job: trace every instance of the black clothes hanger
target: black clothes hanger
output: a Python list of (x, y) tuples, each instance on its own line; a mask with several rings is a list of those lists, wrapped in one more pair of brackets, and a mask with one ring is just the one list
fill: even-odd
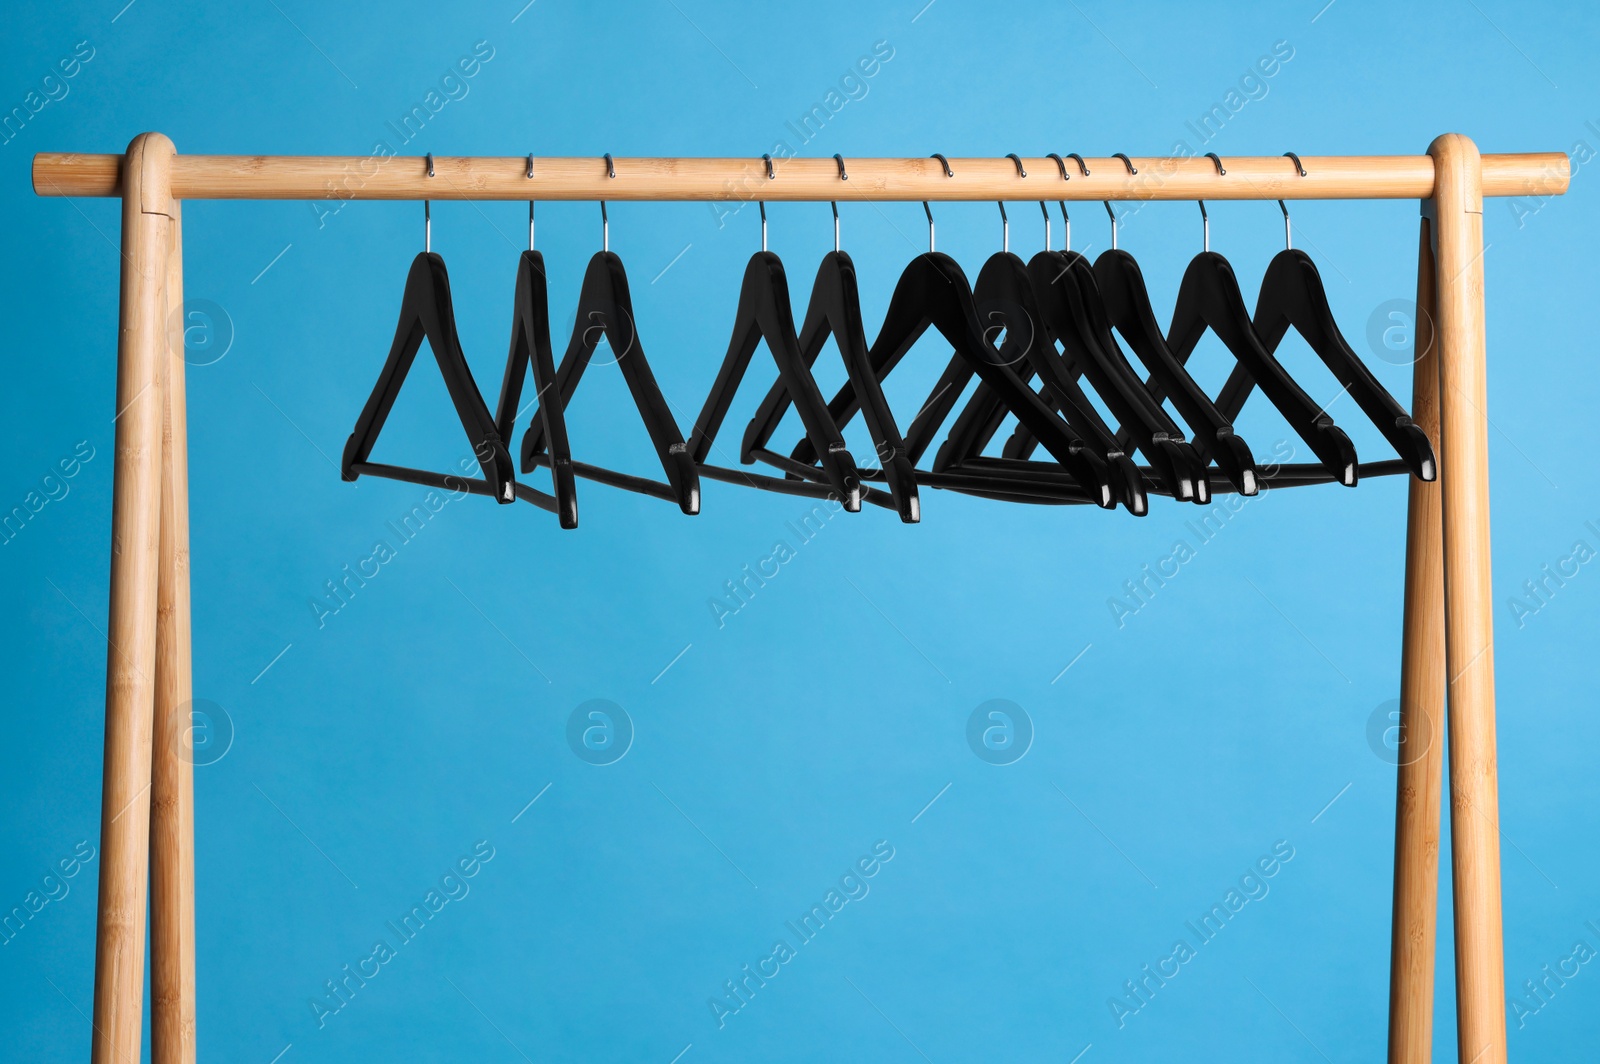
[(1288, 246), (1288, 211), (1281, 200), (1286, 224), (1286, 248), (1273, 257), (1263, 278), (1253, 322), (1268, 352), (1275, 350), (1291, 326), (1300, 334), (1396, 451), (1411, 473), (1422, 481), (1433, 481), (1436, 476), (1435, 456), (1428, 437), (1350, 348), (1336, 323), (1316, 264), (1302, 251)]
[[(533, 249), (533, 202), (529, 203), (529, 249), (519, 255), (510, 345), (494, 420), (499, 437), (508, 441), (512, 436), (525, 376), (531, 369), (536, 397), (542, 399), (556, 384), (550, 335), (547, 284), (542, 254)], [(575, 480), (562, 406), (541, 402), (537, 412), (549, 445), (553, 495), (546, 495), (519, 484), (519, 496), (526, 492), (549, 499), (563, 529), (577, 528), (578, 516)], [(528, 176), (532, 176), (531, 155)]]
[[(511, 457), (470, 372), (457, 335), (447, 271), (441, 257), (428, 249), (414, 257), (403, 290), (400, 314), (390, 352), (342, 453), (341, 478), (352, 482), (363, 474), (494, 497), (501, 504), (512, 503), (519, 494)], [(484, 477), (477, 479), (367, 461), (424, 339), (428, 342)], [(425, 247), (431, 245), (431, 210), (425, 200)]]
[[(1174, 497), (1206, 504), (1210, 493), (1205, 460), (1145, 388), (1115, 341), (1092, 268), (1084, 257), (1072, 251), (1047, 252), (1031, 260), (1029, 268), (1051, 343), (1060, 342), (1067, 356), (1069, 374), (1084, 373), (1122, 425), (1116, 437), (1123, 449), (1133, 442), (1151, 464), (1155, 487)], [(1019, 426), (1003, 452), (1006, 456), (1025, 457), (1034, 445), (1024, 426)], [(1112, 247), (1116, 248), (1117, 218), (1109, 202), (1104, 203), (1112, 224)], [(1053, 154), (1063, 181), (1070, 180), (1063, 159)], [(1138, 173), (1126, 155), (1118, 155), (1131, 174)], [(1070, 221), (1062, 203), (1062, 211), (1070, 249)]]
[(1140, 268), (1134, 258), (1127, 252), (1116, 248), (1100, 254), (1093, 267), (1108, 318), (1151, 375), (1145, 386), (1155, 401), (1168, 396), (1187, 424), (1198, 449), (1214, 460), (1230, 485), (1241, 494), (1254, 495), (1258, 489), (1253, 453), (1177, 358), (1173, 356), (1157, 323)]
[[(862, 320), (856, 274), (850, 255), (839, 250), (837, 207), (834, 203), (835, 251), (826, 254), (819, 266), (798, 343), (801, 360), (807, 366), (813, 365), (830, 335), (836, 340), (851, 384), (862, 400), (861, 407), (882, 469), (877, 471), (890, 491), (886, 503), (895, 509), (905, 524), (919, 522), (920, 504), (914, 463), (872, 370)], [(777, 454), (766, 447), (790, 402), (790, 391), (781, 379), (763, 400), (746, 430), (742, 445), (742, 461), (760, 460), (785, 470), (791, 477), (810, 476), (795, 459)], [(869, 488), (865, 500), (882, 504), (882, 492)]]
[[(958, 378), (957, 396), (974, 374), (992, 388), (1003, 404), (1020, 419), (1095, 504), (1109, 509), (1116, 505), (1104, 462), (1035, 394), (1023, 384), (1012, 367), (1004, 365), (984, 335), (970, 286), (956, 261), (933, 250), (932, 212), (924, 205), (930, 224), (930, 251), (919, 256), (906, 267), (896, 285), (883, 324), (869, 351), (874, 376), (882, 382), (929, 327), (935, 328), (955, 349), (957, 358), (946, 370), (946, 378)], [(860, 404), (853, 388), (847, 384), (828, 405), (837, 425), (847, 423)], [(811, 456), (806, 441), (799, 443), (792, 457), (810, 464)], [(918, 473), (918, 482), (942, 487), (929, 473)], [(914, 458), (917, 454), (916, 442), (907, 440)]]
[[(827, 405), (811, 373), (809, 362), (802, 358), (793, 319), (786, 276), (780, 258), (767, 250), (765, 203), (761, 204), (762, 250), (753, 255), (747, 264), (730, 343), (718, 374), (690, 436), (690, 456), (701, 473), (732, 481), (759, 484), (740, 471), (704, 465), (757, 346), (764, 341), (777, 367), (780, 381), (795, 403), (807, 436), (818, 459), (828, 493), (837, 495), (848, 512), (860, 511), (862, 483), (839, 429), (828, 415)], [(740, 458), (747, 463), (753, 460), (746, 451)], [(772, 168), (770, 157), (766, 160), (770, 179)]]
[(684, 514), (695, 515), (699, 509), (699, 479), (687, 447), (651, 371), (637, 333), (626, 274), (621, 259), (608, 249), (608, 225), (602, 200), (602, 215), (606, 247), (591, 258), (581, 287), (573, 335), (557, 369), (555, 394), (541, 397), (540, 408), (522, 439), (521, 470), (528, 473), (535, 465), (550, 465), (554, 459), (546, 451), (544, 404), (557, 403), (565, 411), (601, 338), (609, 342), (668, 480), (664, 483), (575, 461), (571, 465), (577, 476), (677, 503)]
[[(1044, 397), (1106, 462), (1115, 500), (1140, 517), (1149, 511), (1141, 472), (1076, 383), (1076, 377), (1053, 347), (1026, 263), (1010, 251), (1007, 224), (1002, 251), (990, 257), (980, 271), (973, 293), (987, 337), (1004, 332), (996, 356), (1003, 365), (1014, 366), (1024, 385), (1036, 372), (1043, 382)], [(937, 453), (932, 468), (938, 472), (966, 469), (968, 462), (979, 457), (1007, 413), (992, 389), (981, 382)], [(910, 430), (913, 455), (919, 455), (962, 391), (953, 381), (942, 379)], [(980, 461), (970, 469), (1057, 491), (1063, 486), (1059, 478), (1047, 475), (1050, 467), (1017, 459)], [(1049, 218), (1045, 214), (1047, 247)]]
[(1352, 487), (1358, 479), (1356, 451), (1348, 438), (1289, 375), (1261, 340), (1246, 309), (1231, 265), (1219, 254), (1205, 249), (1190, 262), (1182, 279), (1167, 340), (1168, 349), (1179, 364), (1185, 363), (1207, 330), (1214, 332), (1239, 364), (1215, 402), (1216, 409), (1231, 423), (1236, 418), (1250, 387), (1258, 385), (1320, 461), (1328, 478)]
[(1150, 464), (1158, 483), (1173, 497), (1203, 503), (1210, 500), (1204, 462), (1159, 404), (1152, 399), (1114, 341), (1089, 261), (1077, 252), (1041, 252), (1030, 259), (1029, 270), (1045, 324), (1053, 340), (1061, 343), (1075, 369), (1082, 371), (1120, 423), (1119, 439), (1129, 436)]

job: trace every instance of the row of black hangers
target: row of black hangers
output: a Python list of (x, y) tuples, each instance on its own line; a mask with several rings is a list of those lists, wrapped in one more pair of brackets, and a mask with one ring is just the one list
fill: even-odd
[[(1117, 243), (1117, 218), (1110, 204), (1112, 247), (1092, 263), (1076, 251), (1050, 251), (1050, 215), (1043, 201), (1047, 248), (1026, 261), (1011, 252), (1004, 203), (1002, 250), (986, 260), (973, 286), (955, 260), (935, 250), (934, 218), (926, 203), (930, 247), (902, 271), (875, 339), (867, 342), (853, 262), (840, 248), (838, 212), (834, 204), (835, 249), (823, 256), (800, 327), (796, 330), (784, 265), (767, 249), (765, 206), (761, 204), (762, 246), (746, 267), (730, 343), (709, 395), (686, 441), (651, 371), (640, 341), (623, 261), (610, 250), (605, 204), (601, 202), (603, 245), (585, 270), (572, 337), (558, 366), (553, 360), (544, 261), (533, 245), (533, 203), (529, 205), (529, 249), (519, 256), (511, 342), (498, 403), (492, 415), (473, 380), (457, 337), (449, 281), (442, 258), (431, 250), (431, 217), (425, 203), (425, 250), (411, 263), (390, 355), (343, 451), (343, 479), (374, 475), (533, 504), (556, 514), (563, 528), (577, 527), (577, 477), (659, 497), (697, 514), (701, 477), (794, 495), (838, 498), (848, 511), (867, 503), (894, 509), (906, 523), (918, 521), (922, 485), (1019, 503), (1099, 505), (1145, 515), (1152, 493), (1205, 505), (1214, 493), (1333, 482), (1353, 487), (1362, 476), (1406, 473), (1432, 481), (1437, 468), (1429, 439), (1357, 356), (1337, 327), (1318, 269), (1291, 241), (1289, 213), (1282, 200), (1286, 246), (1269, 264), (1252, 315), (1228, 260), (1209, 249), (1209, 223), (1202, 201), (1204, 248), (1185, 270), (1169, 328), (1159, 328), (1139, 266)], [(476, 479), (372, 462), (368, 458), (424, 338), (431, 347), (483, 475)], [(665, 475), (657, 481), (573, 460), (565, 412), (601, 339), (610, 344)], [(1348, 437), (1273, 355), (1291, 327), (1299, 333), (1397, 453), (1399, 459), (1361, 464)], [(881, 384), (931, 327), (950, 345), (954, 354), (904, 435), (886, 401)], [(778, 375), (743, 435), (739, 458), (745, 467), (761, 461), (781, 477), (708, 463), (715, 440), (757, 348), (766, 346)], [(1259, 386), (1317, 461), (1260, 467), (1233, 425), (1246, 399)], [(1213, 332), (1236, 362), (1214, 399), (1197, 384), (1184, 365), (1206, 332)], [(529, 372), (539, 402), (519, 448), (519, 470), (551, 469), (550, 493), (518, 482), (508, 447)], [(831, 336), (842, 357), (848, 383), (826, 401), (811, 369)], [(841, 434), (857, 412), (862, 412), (879, 464), (858, 467)], [(787, 455), (769, 445), (791, 405), (805, 434)], [(979, 382), (926, 467), (918, 466), (975, 376)], [(1010, 415), (1017, 424), (997, 456), (984, 454)], [(1118, 424), (1108, 425), (1085, 390), (1085, 382)], [(1187, 435), (1162, 406), (1168, 398), (1188, 427)], [(1133, 350), (1148, 377), (1130, 365), (1121, 344)], [(1052, 154), (1063, 181), (1071, 178), (1063, 156)], [(844, 159), (835, 155), (841, 181), (848, 179)], [(1059, 201), (1070, 249), (1070, 217)]]

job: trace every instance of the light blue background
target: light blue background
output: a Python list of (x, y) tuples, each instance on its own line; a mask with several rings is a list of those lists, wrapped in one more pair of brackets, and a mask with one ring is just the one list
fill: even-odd
[[(919, 527), (879, 510), (834, 517), (803, 547), (786, 528), (808, 504), (708, 482), (701, 516), (584, 481), (576, 533), (530, 507), (454, 501), (319, 630), (310, 602), (427, 493), (392, 481), (340, 482), (333, 465), (386, 352), (406, 266), (422, 239), (417, 205), (358, 202), (327, 218), (305, 203), (185, 204), (186, 293), (233, 328), (226, 357), (189, 370), (196, 696), (221, 706), (237, 731), (226, 757), (196, 770), (200, 1054), (210, 1060), (748, 1061), (1374, 1060), (1384, 1052), (1395, 771), (1368, 745), (1368, 718), (1397, 693), (1405, 482), (1398, 478), (1256, 498), (1120, 631), (1106, 601), (1168, 550), (1198, 510), (1158, 500), (1151, 515), (1005, 506), (926, 490)], [(479, 40), (494, 54), (405, 154), (758, 156), (783, 138), (807, 156), (1168, 153), (1178, 141), (1226, 155), (1420, 153), (1437, 133), (1460, 130), (1489, 151), (1600, 149), (1596, 16), (1581, 6), (1494, 1), (1177, 4), (810, 3), (779, 10), (702, 0), (626, 4), (320, 5), (297, 0), (217, 6), (111, 0), (73, 10), (29, 3), (8, 18), (0, 105), (11, 109), (84, 39), (95, 55), (0, 151), (8, 360), (0, 509), (11, 510), (82, 440), (96, 455), (0, 552), (9, 683), (0, 804), (0, 907), (18, 906), (80, 839), (97, 849), (118, 269), (118, 204), (34, 197), (28, 167), (39, 150), (115, 151), (150, 128), (195, 153), (365, 154)], [(1600, 581), (1590, 562), (1520, 628), (1509, 602), (1581, 540), (1598, 549), (1592, 247), (1600, 216), (1584, 164), (1563, 199), (1485, 206), (1507, 993), (1600, 935), (1594, 648)], [(725, 344), (744, 259), (759, 245), (755, 211), (722, 217), (705, 205), (616, 205), (610, 240), (630, 268), (643, 342), (685, 427), (699, 408)], [(0, 1026), (16, 1060), (82, 1060), (89, 1046), (96, 860), (0, 948)], [(1368, 347), (1368, 318), (1414, 293), (1415, 202), (1297, 205), (1295, 235), (1321, 265), (1345, 331), (1403, 401), (1412, 371)], [(445, 203), (435, 208), (434, 246), (450, 264), (465, 349), (492, 403), (504, 355), (523, 207)], [(707, 1004), (880, 839), (895, 852), (857, 899), (720, 1030)], [(1121, 1030), (1107, 1005), (1280, 839), (1296, 856)], [(310, 1004), (481, 839), (495, 855), (419, 935), (320, 1028)], [(920, 207), (845, 205), (844, 242), (860, 268), (869, 331), (924, 234)], [(649, 447), (615, 371), (596, 366), (569, 414), (576, 457), (651, 473)], [(431, 363), (420, 361), (375, 456), (444, 468), (467, 450)], [(1574, 1059), (1595, 1052), (1600, 970), (1588, 964), (1509, 1037), (1516, 1060)], [(1144, 208), (1123, 228), (1164, 316), (1201, 234), (1192, 204)], [(543, 205), (538, 235), (563, 323), (600, 232), (593, 204)], [(1215, 204), (1211, 237), (1252, 291), (1283, 233), (1274, 205)], [(564, 738), (573, 708), (598, 697), (624, 706), (637, 734), (625, 759), (604, 768), (577, 759)], [(1037, 733), (1021, 762), (986, 765), (964, 739), (972, 709), (997, 697), (1023, 706)], [(774, 206), (770, 232), (802, 299), (832, 229), (823, 205)], [(938, 208), (940, 245), (974, 273), (1000, 240), (992, 205)], [(807, 145), (785, 131), (881, 40), (894, 55)], [(1204, 147), (1189, 128), (1282, 40), (1294, 55)], [(708, 603), (782, 537), (798, 555), (719, 630)], [(1454, 1059), (1448, 872), (1441, 903), (1436, 1053)], [(906, 423), (946, 354), (931, 341), (895, 377), (890, 396)], [(1240, 425), (1260, 456), (1289, 431), (1258, 398)], [(1388, 455), (1347, 398), (1331, 408), (1368, 460)], [(1303, 345), (1284, 356), (1321, 401), (1338, 389)], [(772, 368), (760, 360), (725, 430), (729, 452)], [(1104, 211), (1078, 207), (1075, 245), (1106, 246)], [(1038, 215), (1013, 208), (1013, 247), (1039, 246)], [(1196, 372), (1215, 388), (1228, 360), (1208, 345)]]

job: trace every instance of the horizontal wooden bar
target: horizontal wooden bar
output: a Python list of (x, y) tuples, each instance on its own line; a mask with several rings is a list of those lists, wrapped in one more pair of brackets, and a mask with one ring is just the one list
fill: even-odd
[[(1302, 157), (1303, 177), (1289, 158), (1280, 156), (1223, 158), (1224, 173), (1207, 157), (1086, 158), (1087, 176), (1072, 158), (1065, 161), (1066, 180), (1054, 159), (965, 158), (949, 160), (950, 177), (934, 158), (846, 158), (844, 178), (835, 159), (774, 159), (771, 180), (760, 158), (618, 158), (610, 166), (601, 158), (537, 158), (529, 179), (527, 158), (437, 157), (431, 179), (423, 157), (390, 155), (336, 157), (177, 155), (172, 164), (172, 194), (181, 199), (324, 200), (462, 200), (869, 201), (1108, 200), (1427, 199), (1434, 195), (1434, 164), (1431, 156)], [(40, 196), (120, 196), (121, 154), (40, 153), (34, 157), (33, 185)], [(1564, 152), (1482, 155), (1484, 196), (1546, 196), (1567, 191), (1571, 167)]]

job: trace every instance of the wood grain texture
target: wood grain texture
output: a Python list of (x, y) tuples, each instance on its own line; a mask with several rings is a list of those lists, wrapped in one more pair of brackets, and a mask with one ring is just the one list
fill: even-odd
[(167, 348), (165, 294), (171, 226), (169, 181), (174, 146), (161, 134), (141, 134), (128, 146), (122, 228), (122, 261), (118, 355), (101, 844), (91, 1058), (97, 1064), (129, 1064), (140, 1057), (148, 859), (159, 548), (163, 403), (162, 370)]
[[(1408, 503), (1397, 785), (1388, 1064), (1427, 1064), (1431, 1059), (1437, 925), (1441, 795), (1443, 779), (1446, 670), (1444, 580), (1440, 485), (1410, 478)], [(1414, 338), (1412, 417), (1433, 443), (1437, 464), (1443, 464), (1439, 443), (1439, 372), (1434, 319), (1438, 308), (1431, 218), (1424, 217), (1421, 226)]]
[[(184, 155), (175, 162), (172, 194), (181, 199), (575, 200), (792, 201), (1118, 200), (1428, 198), (1435, 187), (1435, 163), (1430, 156), (1301, 157), (1307, 176), (1301, 177), (1290, 160), (1280, 156), (1227, 158), (1222, 176), (1209, 158), (1133, 158), (1134, 174), (1117, 158), (1087, 158), (1087, 177), (1068, 159), (1066, 181), (1053, 159), (1023, 159), (1024, 178), (1007, 158), (950, 159), (952, 178), (934, 158), (846, 158), (847, 180), (841, 182), (834, 159), (774, 160), (775, 180), (767, 180), (761, 158), (616, 158), (611, 179), (601, 158), (536, 158), (533, 179), (527, 178), (527, 158), (436, 157), (434, 179), (419, 156), (357, 156), (341, 157)], [(33, 184), (39, 196), (109, 196), (118, 194), (120, 156), (41, 152), (34, 159)], [(1548, 195), (1566, 192), (1571, 164), (1563, 152), (1485, 156), (1484, 195)]]
[(163, 418), (154, 713), (152, 761), (150, 912), (151, 985), (151, 1043), (153, 1064), (195, 1064), (195, 945), (191, 633), (182, 252), (180, 203), (173, 200), (170, 250), (166, 266)]
[(1482, 212), (1479, 155), (1470, 139), (1449, 133), (1429, 146), (1440, 170), (1434, 206), (1437, 275), (1443, 536), (1446, 582), (1446, 650), (1448, 683), (1448, 720), (1459, 1057), (1461, 1064), (1505, 1064), (1506, 1042), (1496, 750), (1488, 466)]

